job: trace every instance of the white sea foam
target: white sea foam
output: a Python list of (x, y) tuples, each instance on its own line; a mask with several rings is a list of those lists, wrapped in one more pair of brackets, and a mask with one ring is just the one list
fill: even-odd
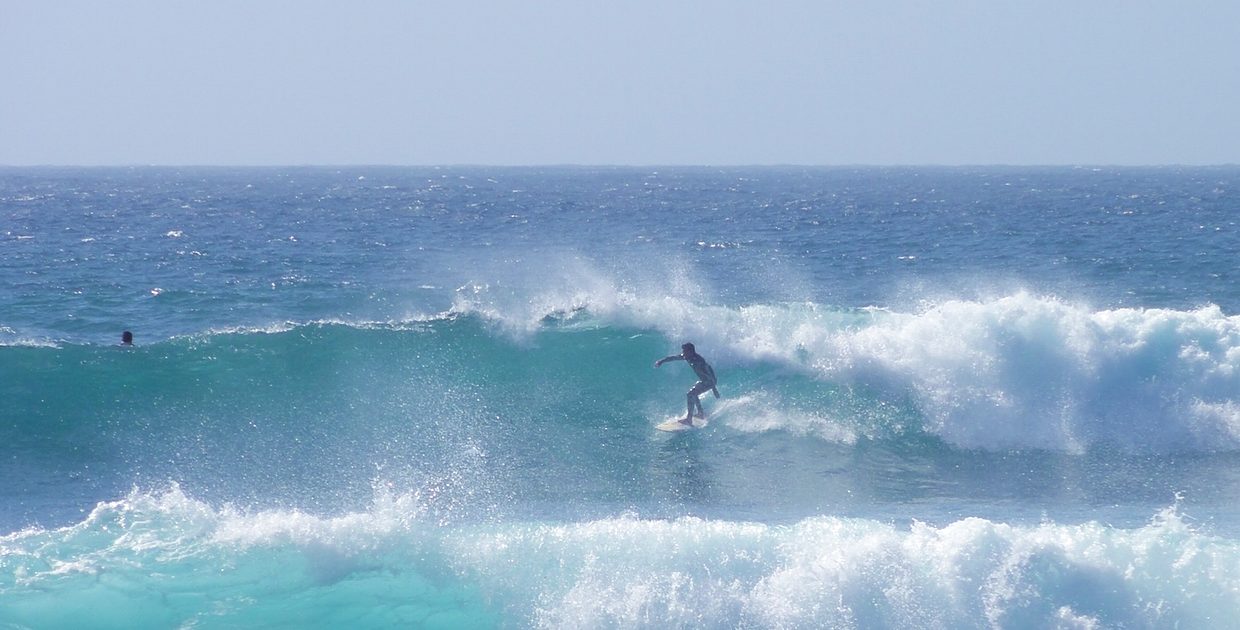
[(1240, 317), (1224, 315), (1215, 305), (1189, 311), (1150, 309), (1095, 310), (1054, 299), (1020, 293), (990, 301), (948, 301), (915, 313), (832, 311), (813, 304), (763, 305), (733, 308), (679, 306), (672, 317), (634, 309), (630, 314), (673, 337), (698, 339), (698, 345), (735, 360), (776, 361), (830, 382), (859, 383), (912, 394), (930, 432), (954, 444), (971, 448), (1044, 448), (1077, 452), (1101, 443), (1142, 450), (1236, 450), (1240, 442)]
[(709, 408), (711, 416), (723, 422), (732, 429), (747, 433), (757, 433), (775, 430), (786, 431), (795, 435), (811, 435), (829, 442), (844, 444), (854, 444), (859, 438), (859, 428), (856, 423), (845, 421), (825, 413), (815, 413), (797, 409), (787, 409), (774, 397), (764, 391), (723, 399)]
[(812, 349), (815, 365), (826, 378), (893, 379), (914, 391), (931, 431), (956, 444), (969, 447), (1033, 447), (1078, 450), (1099, 442), (1137, 448), (1240, 449), (1240, 435), (1231, 412), (1240, 398), (1240, 317), (1226, 316), (1215, 306), (1189, 311), (1130, 309), (1096, 311), (1052, 299), (1019, 294), (988, 302), (947, 302), (915, 314), (894, 314), (864, 328), (835, 331)]
[(561, 288), (526, 299), (522, 292), (506, 288), (500, 300), (494, 287), (474, 287), (459, 293), (455, 310), (488, 318), (519, 335), (535, 332), (548, 314), (585, 312), (610, 325), (658, 330), (673, 341), (691, 340), (726, 372), (729, 363), (769, 362), (791, 368), (824, 381), (878, 388), (897, 398), (911, 396), (924, 419), (923, 430), (965, 448), (1037, 448), (1077, 452), (1102, 444), (1140, 450), (1240, 450), (1240, 316), (1226, 315), (1216, 305), (1187, 310), (1125, 308), (1096, 310), (1086, 305), (1023, 292), (986, 300), (945, 300), (908, 313), (877, 309), (838, 309), (810, 302), (723, 306), (703, 302), (699, 291), (680, 291), (677, 272), (639, 291), (584, 267), (555, 284)]
[(123, 500), (101, 504), (81, 524), (54, 530), (32, 529), (0, 537), (0, 623), (45, 626), (74, 619), (74, 612), (97, 606), (102, 624), (127, 619), (174, 625), (204, 621), (243, 625), (286, 623), (311, 613), (372, 620), (361, 626), (417, 621), (431, 614), (535, 627), (664, 626), (851, 627), (1227, 627), (1240, 612), (1240, 542), (1196, 530), (1172, 507), (1143, 526), (1124, 530), (1095, 522), (1011, 524), (970, 517), (940, 525), (819, 516), (782, 525), (685, 517), (669, 520), (625, 516), (574, 523), (490, 522), (444, 526), (429, 522), (417, 493), (397, 494), (379, 485), (372, 509), (323, 518), (296, 510), (245, 511), (196, 501), (176, 487), (158, 493), (133, 492)]
[[(1067, 620), (1075, 627), (1186, 624), (1222, 628), (1237, 609), (1237, 544), (1193, 532), (1174, 511), (1165, 512), (1144, 528), (1123, 531), (1098, 524), (1015, 526), (970, 517), (941, 527), (917, 523), (908, 529), (867, 520), (818, 517), (783, 526), (685, 519), (666, 521), (619, 519), (579, 524), (526, 526), (457, 539), (459, 557), (486, 586), (503, 593), (506, 601), (537, 601), (535, 619), (544, 627), (692, 625), (731, 625), (773, 627), (1048, 627)], [(1190, 595), (1180, 587), (1196, 583)], [(1211, 575), (1200, 583), (1192, 577)]]
[(58, 343), (50, 339), (34, 337), (20, 334), (13, 329), (6, 326), (0, 326), (0, 347), (25, 347), (56, 348), (60, 347)]

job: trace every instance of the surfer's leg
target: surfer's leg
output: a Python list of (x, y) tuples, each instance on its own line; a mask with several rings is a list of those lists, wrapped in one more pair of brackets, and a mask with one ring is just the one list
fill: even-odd
[(697, 416), (701, 418), (705, 417), (704, 411), (701, 404), (699, 395), (710, 389), (710, 386), (699, 380), (687, 393), (688, 410), (687, 411), (686, 422), (690, 422), (696, 411)]

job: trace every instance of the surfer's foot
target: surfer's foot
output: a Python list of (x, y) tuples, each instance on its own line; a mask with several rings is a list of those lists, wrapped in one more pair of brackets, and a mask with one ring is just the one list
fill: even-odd
[(691, 417), (687, 417), (682, 419), (681, 420), (680, 418), (679, 423), (687, 425), (692, 426), (692, 419)]
[(695, 415), (697, 416), (696, 417), (700, 419), (706, 419), (706, 415), (703, 413), (699, 413)]

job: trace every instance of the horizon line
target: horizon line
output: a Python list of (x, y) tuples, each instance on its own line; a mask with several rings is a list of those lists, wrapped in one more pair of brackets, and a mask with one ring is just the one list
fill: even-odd
[(505, 163), (374, 163), (282, 163), (278, 164), (242, 163), (233, 164), (217, 163), (99, 163), (95, 164), (71, 163), (1, 164), (0, 169), (79, 168), (83, 169), (106, 168), (192, 168), (215, 169), (235, 168), (242, 169), (287, 168), (420, 168), (431, 169), (472, 168), (622, 168), (726, 168), (730, 169), (749, 168), (807, 168), (811, 169), (856, 168), (1223, 168), (1240, 166), (1240, 162), (1196, 163), (1192, 162), (1144, 163), (1092, 163), (1088, 162), (1068, 163), (822, 163), (647, 163), (531, 163), (524, 164)]

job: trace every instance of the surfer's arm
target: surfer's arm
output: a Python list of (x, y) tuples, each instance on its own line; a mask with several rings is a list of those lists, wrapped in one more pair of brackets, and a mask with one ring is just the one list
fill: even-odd
[(680, 355), (670, 355), (656, 361), (654, 366), (657, 368), (661, 366), (664, 363), (675, 360), (684, 360), (684, 357)]

